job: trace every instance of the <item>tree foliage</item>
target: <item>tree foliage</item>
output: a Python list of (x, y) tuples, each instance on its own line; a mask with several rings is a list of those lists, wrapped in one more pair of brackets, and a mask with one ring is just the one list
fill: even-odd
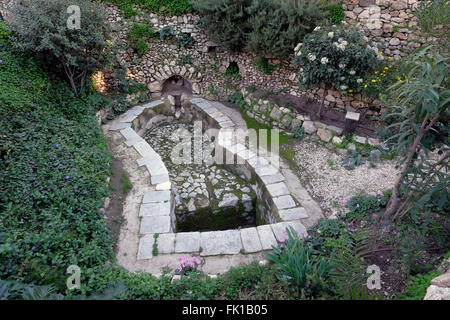
[(326, 14), (317, 0), (292, 0), (279, 1), (271, 0), (194, 0), (192, 4), (202, 17), (202, 22), (209, 37), (213, 40), (234, 51), (240, 51), (245, 49), (260, 56), (268, 56), (287, 57), (295, 45), (322, 20)]
[(201, 23), (205, 29), (210, 39), (219, 43), (223, 46), (235, 51), (239, 51), (246, 46), (246, 34), (251, 30), (248, 22), (249, 16), (247, 10), (251, 3), (251, 0), (194, 0), (192, 4), (196, 10), (201, 14)]
[(414, 208), (422, 210), (427, 209), (435, 209), (448, 212), (449, 204), (448, 193), (449, 177), (448, 173), (450, 152), (448, 137), (449, 130), (448, 128), (450, 97), (449, 81), (448, 76), (449, 68), (448, 59), (439, 55), (435, 56), (430, 55), (430, 45), (413, 56), (410, 61), (411, 69), (406, 80), (398, 83), (391, 87), (391, 96), (396, 97), (386, 118), (394, 121), (390, 126), (395, 133), (387, 141), (392, 143), (395, 150), (401, 157), (401, 171), (396, 181), (386, 212), (390, 216), (402, 217), (410, 210)]
[(249, 23), (251, 31), (248, 35), (246, 50), (262, 56), (272, 55), (278, 57), (287, 57), (292, 53), (292, 49), (296, 44), (302, 40), (307, 33), (311, 32), (314, 28), (326, 15), (321, 6), (317, 1), (291, 0), (282, 2), (270, 0), (253, 0), (251, 5), (248, 9), (249, 16)]
[[(44, 0), (26, 0), (14, 2), (11, 9), (12, 15), (9, 27), (12, 32), (12, 42), (17, 48), (29, 50), (36, 53), (42, 53), (59, 63), (68, 79), (71, 86), (75, 93), (79, 92), (80, 88), (84, 87), (87, 78), (91, 72), (104, 65), (108, 58), (107, 51), (109, 47), (109, 30), (104, 7), (101, 3), (87, 0), (54, 0), (50, 1)], [(68, 11), (70, 5), (79, 5), (81, 16), (81, 25), (79, 29), (68, 28), (67, 21), (71, 15)]]

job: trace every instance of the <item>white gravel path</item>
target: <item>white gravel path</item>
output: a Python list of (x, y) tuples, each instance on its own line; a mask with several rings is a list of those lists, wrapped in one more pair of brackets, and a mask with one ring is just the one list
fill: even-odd
[(342, 149), (342, 154), (336, 152), (313, 141), (309, 137), (297, 143), (294, 148), (295, 152), (295, 162), (301, 167), (297, 172), (299, 177), (312, 196), (320, 205), (324, 211), (325, 216), (329, 216), (336, 213), (340, 210), (344, 210), (343, 201), (344, 197), (350, 197), (365, 194), (373, 195), (380, 194), (393, 186), (398, 170), (395, 168), (396, 160), (378, 160), (376, 163), (376, 168), (370, 168), (368, 163), (364, 163), (353, 170), (347, 170), (340, 164), (347, 154)]

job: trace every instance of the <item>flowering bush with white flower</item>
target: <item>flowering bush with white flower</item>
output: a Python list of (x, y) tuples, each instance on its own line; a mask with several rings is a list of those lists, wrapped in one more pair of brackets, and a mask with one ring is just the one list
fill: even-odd
[(301, 67), (298, 77), (301, 87), (307, 89), (320, 87), (324, 84), (329, 89), (333, 88), (342, 92), (350, 92), (359, 87), (366, 75), (376, 69), (383, 57), (374, 43), (373, 43), (359, 30), (353, 27), (347, 27), (343, 25), (335, 25), (331, 26), (326, 26), (316, 27), (313, 32), (307, 35), (304, 39), (303, 43), (299, 43), (295, 48), (294, 65)]

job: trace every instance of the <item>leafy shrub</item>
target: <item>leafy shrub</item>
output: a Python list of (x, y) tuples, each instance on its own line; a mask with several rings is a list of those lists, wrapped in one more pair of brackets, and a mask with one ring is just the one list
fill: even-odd
[(210, 39), (234, 51), (240, 51), (245, 47), (247, 40), (246, 36), (251, 30), (248, 22), (249, 16), (247, 9), (253, 0), (193, 0), (192, 4), (196, 10), (200, 13), (202, 24), (206, 31)]
[(325, 5), (324, 10), (328, 12), (329, 14), (328, 18), (329, 18), (332, 23), (337, 24), (341, 23), (345, 18), (346, 16), (345, 12), (342, 6), (342, 3), (329, 3)]
[[(362, 32), (352, 27), (340, 26), (330, 26), (316, 27), (313, 32), (307, 35), (304, 39), (303, 43), (299, 43), (294, 50), (295, 53), (294, 64), (300, 67), (300, 71), (298, 75), (302, 89), (318, 88), (322, 87), (331, 88), (346, 93), (350, 93), (362, 83), (365, 76), (376, 68), (379, 62), (384, 57), (379, 53), (375, 44), (372, 44), (368, 38), (364, 36)], [(321, 107), (318, 112), (320, 116), (324, 102), (326, 90), (324, 90)]]
[(131, 17), (139, 13), (132, 7), (134, 6), (138, 8), (155, 12), (171, 15), (180, 15), (193, 12), (193, 9), (190, 3), (190, 0), (103, 0), (119, 6), (124, 13), (126, 17)]
[(400, 63), (391, 63), (391, 58), (389, 57), (389, 62), (385, 64), (381, 64), (379, 68), (371, 73), (369, 73), (364, 77), (364, 81), (359, 83), (359, 85), (356, 90), (362, 93), (364, 97), (373, 98), (386, 98), (387, 94), (388, 88), (397, 82), (404, 80), (406, 76), (403, 65)]
[[(439, 130), (438, 122), (448, 123), (449, 116), (450, 94), (448, 83), (449, 59), (439, 55), (433, 56), (432, 51), (432, 46), (427, 46), (409, 57), (407, 64), (411, 67), (406, 81), (398, 82), (390, 88), (389, 93), (393, 98), (387, 101), (388, 107), (386, 118), (392, 121), (387, 132), (393, 134), (386, 140), (393, 145), (393, 150), (399, 154), (401, 166), (399, 176), (393, 188), (393, 193), (386, 211), (386, 215), (394, 217), (404, 217), (410, 210), (422, 212), (446, 212), (450, 205), (447, 187), (450, 180), (449, 169), (450, 146), (447, 137)], [(437, 160), (430, 158), (430, 151), (438, 154)], [(449, 130), (444, 128), (444, 132)], [(403, 199), (407, 199), (405, 204)]]
[(432, 279), (442, 274), (442, 271), (435, 271), (425, 274), (418, 274), (410, 278), (408, 282), (407, 287), (405, 294), (400, 294), (397, 296), (401, 299), (410, 300), (421, 300), (425, 297), (427, 288), (429, 287)]
[(388, 198), (388, 192), (382, 198), (378, 198), (374, 196), (362, 196), (354, 197), (346, 201), (346, 205), (350, 210), (346, 216), (348, 220), (352, 220), (356, 218), (359, 218), (364, 215), (368, 213), (373, 211), (377, 212), (382, 208), (386, 206)]
[(298, 123), (292, 130), (291, 132), (291, 136), (295, 138), (300, 139), (306, 136), (306, 133), (303, 128), (302, 123)]
[(108, 59), (108, 55), (110, 31), (107, 23), (105, 7), (100, 3), (87, 0), (78, 0), (77, 4), (82, 12), (82, 27), (78, 29), (68, 29), (67, 20), (70, 15), (66, 13), (69, 6), (74, 3), (70, 0), (56, 0), (52, 1), (42, 0), (26, 0), (14, 2), (11, 11), (13, 18), (8, 26), (12, 33), (12, 44), (17, 48), (30, 50), (36, 53), (44, 53), (54, 59), (64, 71), (73, 91), (78, 94), (80, 89), (85, 86), (87, 78), (91, 72), (104, 65)]
[(11, 33), (10, 32), (7, 28), (6, 29), (7, 23), (4, 21), (0, 21), (0, 41), (3, 41), (8, 39)]
[(286, 57), (290, 55), (293, 47), (299, 42), (302, 41), (305, 35), (313, 30), (325, 16), (325, 15), (318, 0), (289, 0), (285, 1), (263, 0), (253, 0), (251, 5), (247, 10), (249, 17), (248, 22), (251, 32), (247, 35), (246, 48), (248, 51), (262, 56), (271, 55), (278, 57)]
[(325, 293), (325, 285), (329, 272), (329, 267), (324, 258), (319, 258), (313, 255), (305, 244), (303, 240), (301, 240), (291, 226), (287, 231), (288, 237), (281, 248), (274, 248), (273, 254), (266, 253), (267, 258), (272, 262), (276, 263), (281, 272), (279, 279), (288, 283), (296, 288), (301, 298), (321, 298)]
[(137, 52), (140, 56), (144, 54), (148, 51), (147, 39), (154, 36), (154, 32), (153, 28), (146, 24), (133, 23), (131, 30), (128, 34), (129, 39), (132, 46)]
[(450, 37), (448, 31), (450, 24), (450, 3), (445, 0), (437, 0), (433, 1), (420, 1), (414, 15), (417, 17), (417, 24), (421, 31), (426, 34), (440, 39), (439, 44), (435, 48), (442, 52), (441, 55), (448, 55), (449, 44)]
[(205, 28), (209, 38), (234, 51), (247, 50), (261, 56), (272, 55), (279, 57), (287, 57), (295, 45), (322, 20), (325, 15), (318, 1), (290, 0), (280, 2), (273, 0), (193, 0), (193, 6), (201, 15), (202, 23)]
[(260, 57), (256, 62), (255, 64), (256, 68), (260, 70), (265, 74), (270, 75), (272, 72), (276, 67), (276, 66), (269, 63), (267, 58), (263, 57)]

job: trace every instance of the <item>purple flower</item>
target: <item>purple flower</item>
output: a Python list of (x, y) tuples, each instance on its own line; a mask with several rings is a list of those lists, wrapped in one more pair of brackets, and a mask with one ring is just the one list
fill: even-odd
[(3, 63), (3, 61), (4, 60), (0, 59), (0, 63)]
[(69, 179), (70, 177), (71, 176), (67, 175), (66, 174), (65, 179)]
[(56, 142), (56, 147), (59, 148), (59, 144), (57, 143)]

